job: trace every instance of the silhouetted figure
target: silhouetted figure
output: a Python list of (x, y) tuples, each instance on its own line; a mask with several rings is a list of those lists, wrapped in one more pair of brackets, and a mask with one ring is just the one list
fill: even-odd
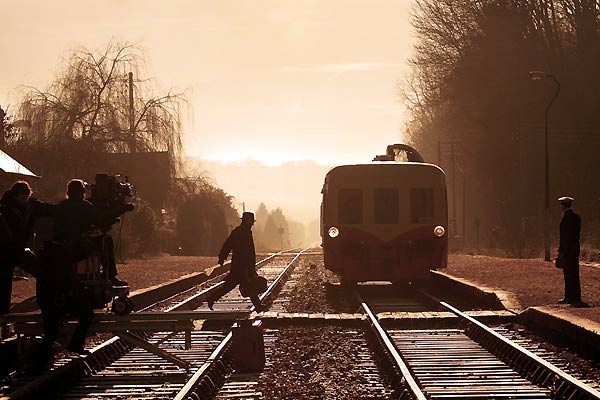
[[(53, 206), (39, 201), (30, 197), (32, 193), (30, 186), (26, 181), (17, 181), (5, 192), (0, 200), (0, 314), (7, 314), (10, 310), (13, 274), (16, 266), (20, 267), (33, 275), (36, 275), (35, 254), (25, 251), (34, 221), (38, 216), (51, 215), (53, 211)], [(7, 331), (3, 326), (2, 330)], [(3, 337), (7, 333), (3, 332)]]
[(56, 205), (53, 241), (45, 243), (42, 254), (42, 271), (36, 283), (36, 297), (42, 314), (44, 331), (43, 339), (34, 361), (34, 369), (40, 372), (46, 368), (52, 356), (52, 348), (64, 319), (67, 314), (75, 314), (78, 318), (77, 326), (68, 346), (68, 350), (81, 354), (85, 354), (84, 345), (87, 334), (93, 318), (93, 310), (90, 297), (85, 288), (79, 287), (75, 284), (75, 275), (74, 264), (86, 258), (84, 236), (96, 221), (96, 211), (91, 203), (85, 201), (85, 186), (83, 181), (74, 179), (67, 184), (67, 198)]
[[(105, 221), (114, 221), (115, 215), (123, 210), (115, 210), (108, 214), (101, 211), (85, 199), (85, 183), (78, 179), (72, 179), (67, 186), (67, 198), (55, 206), (54, 236), (52, 241), (45, 244), (42, 257), (43, 265), (42, 272), (36, 286), (37, 298), (42, 314), (44, 326), (44, 337), (35, 361), (35, 369), (43, 372), (51, 358), (52, 348), (66, 315), (71, 314), (78, 316), (78, 322), (74, 333), (67, 347), (68, 350), (80, 354), (88, 354), (84, 347), (86, 337), (93, 318), (92, 295), (87, 288), (77, 284), (75, 277), (75, 265), (89, 256), (94, 248), (102, 244), (113, 247), (112, 238), (101, 235), (97, 238), (90, 235), (93, 228), (107, 225)], [(116, 278), (116, 264), (111, 250), (108, 256), (103, 256), (101, 260), (105, 273), (115, 286), (126, 286), (127, 283)]]
[(557, 302), (560, 304), (570, 303), (575, 306), (584, 305), (581, 301), (581, 294), (579, 273), (580, 235), (581, 220), (580, 216), (571, 209), (572, 203), (574, 199), (570, 197), (561, 197), (559, 199), (563, 212), (563, 216), (560, 223), (560, 242), (558, 251), (559, 255), (559, 259), (563, 259), (564, 291), (564, 297)]
[[(248, 282), (251, 278), (251, 274), (256, 274), (255, 266), (256, 262), (255, 249), (251, 229), (255, 221), (253, 212), (243, 212), (241, 225), (236, 227), (225, 241), (220, 251), (218, 263), (222, 266), (232, 251), (232, 258), (230, 271), (224, 281), (224, 284), (207, 301), (209, 309), (213, 310), (214, 302), (233, 289), (239, 284)], [(257, 312), (263, 311), (259, 296), (255, 294), (250, 297)]]
[[(72, 243), (77, 246), (82, 245), (83, 238), (90, 233), (92, 227), (97, 227), (106, 226), (108, 221), (112, 221), (116, 216), (120, 215), (121, 210), (115, 210), (113, 214), (100, 210), (91, 203), (85, 197), (85, 185), (83, 181), (74, 179), (69, 182), (67, 190), (67, 198), (57, 204), (55, 213), (54, 232), (54, 239), (58, 241)], [(116, 276), (117, 274), (116, 263), (114, 259), (114, 255), (111, 250), (109, 259), (102, 259), (102, 265), (106, 270), (104, 273), (114, 286), (127, 286), (127, 282), (119, 280)], [(102, 239), (107, 241), (106, 245), (113, 246), (113, 239), (109, 236), (104, 238), (92, 239), (93, 243), (89, 243), (89, 245), (101, 246)]]

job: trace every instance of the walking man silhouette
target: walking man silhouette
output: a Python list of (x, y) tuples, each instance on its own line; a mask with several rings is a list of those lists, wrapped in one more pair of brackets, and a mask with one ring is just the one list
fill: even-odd
[[(256, 260), (255, 249), (251, 229), (255, 221), (253, 212), (244, 212), (241, 220), (241, 224), (233, 230), (223, 244), (219, 255), (218, 264), (223, 265), (230, 252), (232, 252), (232, 258), (230, 271), (219, 289), (212, 296), (208, 298), (207, 302), (209, 309), (213, 310), (214, 302), (235, 288), (238, 284), (247, 283), (256, 272), (255, 269)], [(260, 299), (256, 293), (250, 297), (257, 313), (263, 310)]]

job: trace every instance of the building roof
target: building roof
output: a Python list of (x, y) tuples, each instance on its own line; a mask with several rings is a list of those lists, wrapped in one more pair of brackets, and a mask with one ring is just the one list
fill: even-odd
[(10, 174), (15, 174), (32, 177), (39, 177), (6, 153), (0, 149), (0, 171)]

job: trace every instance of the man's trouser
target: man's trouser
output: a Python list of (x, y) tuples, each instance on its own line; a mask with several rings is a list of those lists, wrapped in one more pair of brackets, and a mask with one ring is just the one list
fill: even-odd
[(0, 271), (0, 315), (9, 313), (11, 306), (12, 282), (13, 277), (14, 267), (0, 266), (1, 270)]
[(563, 269), (564, 281), (564, 296), (566, 300), (573, 301), (581, 301), (581, 294), (579, 272), (579, 253), (573, 255), (569, 254), (566, 255), (566, 264)]
[[(215, 301), (219, 300), (223, 296), (228, 293), (232, 290), (246, 278), (246, 276), (241, 268), (232, 267), (229, 273), (225, 279), (223, 284), (218, 288), (212, 296), (210, 296), (210, 300)], [(252, 296), (251, 299), (254, 306), (256, 307), (260, 305), (260, 300), (258, 296)]]
[(52, 347), (57, 338), (67, 313), (67, 307), (71, 308), (74, 314), (78, 316), (78, 323), (71, 339), (67, 347), (74, 350), (83, 348), (88, 331), (93, 319), (93, 310), (90, 305), (89, 300), (82, 296), (76, 296), (70, 299), (69, 304), (61, 305), (57, 304), (58, 294), (42, 295), (38, 300), (42, 314), (44, 333), (39, 352), (36, 358), (37, 365), (44, 365), (51, 359)]

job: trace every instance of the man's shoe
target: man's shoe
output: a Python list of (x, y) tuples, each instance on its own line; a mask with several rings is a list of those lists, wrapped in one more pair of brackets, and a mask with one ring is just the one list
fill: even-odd
[(572, 302), (568, 299), (564, 298), (561, 299), (556, 302), (559, 304), (568, 304)]
[(210, 310), (213, 311), (214, 311), (214, 308), (213, 308), (215, 301), (214, 299), (208, 299), (207, 301), (207, 305)]
[(259, 305), (255, 305), (254, 307), (254, 311), (257, 313), (261, 313), (261, 312), (265, 311), (266, 307), (264, 305), (260, 304)]
[(111, 280), (112, 285), (116, 287), (123, 287), (128, 286), (128, 282), (124, 281), (121, 280), (115, 277), (114, 276)]
[(3, 325), (0, 325), (0, 339), (3, 340), (8, 339), (11, 335), (11, 333), (9, 325), (5, 324), (1, 324)]
[(68, 351), (74, 353), (76, 353), (80, 355), (90, 355), (91, 353), (91, 352), (83, 348), (83, 346), (79, 347), (77, 346), (73, 346), (69, 345), (67, 348)]
[(591, 306), (586, 303), (580, 300), (576, 301), (571, 302), (571, 306), (577, 308), (588, 308)]

